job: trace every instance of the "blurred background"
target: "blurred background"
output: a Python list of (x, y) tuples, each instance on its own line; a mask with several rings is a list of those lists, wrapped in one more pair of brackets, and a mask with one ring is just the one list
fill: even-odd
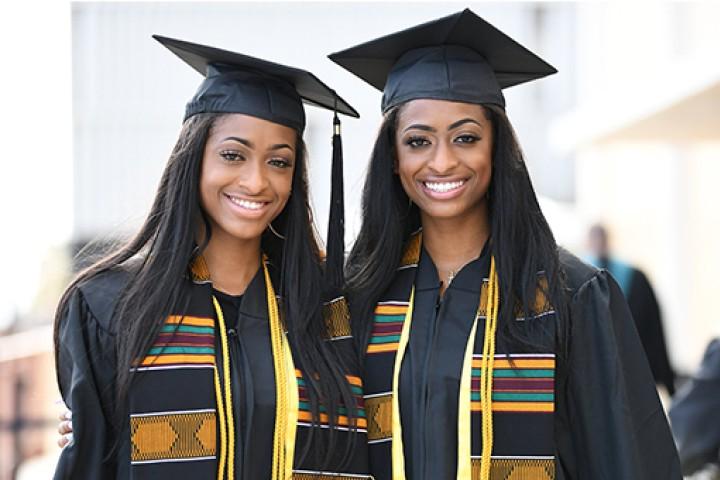
[[(358, 109), (362, 119), (343, 119), (348, 247), (358, 229), (360, 193), (367, 160), (380, 120), (380, 94), (324, 57), (339, 49), (468, 7), (556, 66), (560, 73), (540, 81), (506, 90), (509, 116), (517, 130), (541, 203), (560, 245), (613, 271), (629, 296), (643, 278), (645, 306), (655, 301), (657, 314), (635, 319), (661, 363), (655, 375), (666, 407), (675, 388), (698, 369), (706, 344), (720, 333), (720, 314), (715, 311), (720, 263), (720, 73), (720, 2), (397, 2), (210, 2), (29, 2), (5, 8), (1, 23), (3, 52), (2, 104), (11, 108), (2, 116), (3, 152), (0, 198), (4, 226), (0, 249), (6, 253), (0, 291), (0, 480), (50, 478), (59, 450), (54, 444), (59, 395), (55, 382), (52, 347), (52, 321), (57, 300), (79, 264), (74, 254), (88, 241), (111, 242), (128, 236), (139, 226), (148, 209), (161, 172), (179, 132), (185, 104), (200, 83), (202, 77), (149, 37), (154, 33), (224, 48), (311, 70)], [(311, 189), (320, 230), (324, 234), (330, 193), (331, 115), (309, 106), (306, 136), (311, 162)], [(590, 226), (602, 224), (609, 251), (591, 250)], [(674, 379), (658, 373), (670, 367)]]

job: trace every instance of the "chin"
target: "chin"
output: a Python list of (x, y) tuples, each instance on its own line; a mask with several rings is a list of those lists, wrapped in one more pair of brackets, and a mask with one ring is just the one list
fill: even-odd
[(233, 222), (233, 224), (220, 225), (220, 228), (230, 237), (235, 240), (242, 241), (248, 241), (255, 240), (261, 237), (267, 226), (267, 222), (245, 222), (239, 223)]
[(468, 205), (464, 203), (460, 204), (451, 204), (449, 203), (441, 204), (434, 202), (431, 204), (426, 204), (420, 207), (423, 215), (431, 219), (445, 220), (466, 218), (473, 215), (478, 215), (480, 211), (479, 205)]

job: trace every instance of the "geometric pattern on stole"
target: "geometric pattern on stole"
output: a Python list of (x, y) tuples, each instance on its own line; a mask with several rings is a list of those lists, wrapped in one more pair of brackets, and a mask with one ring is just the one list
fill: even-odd
[(373, 442), (391, 438), (392, 434), (392, 394), (388, 393), (384, 395), (365, 398), (365, 407), (368, 425), (367, 430), (368, 442)]
[[(554, 459), (550, 458), (491, 458), (490, 477), (491, 480), (555, 480), (555, 466)], [(474, 480), (481, 480), (480, 471), (481, 460), (473, 457), (471, 479)]]
[(201, 460), (216, 456), (216, 411), (205, 411), (194, 412), (181, 412), (131, 416), (130, 421), (131, 457), (131, 463), (135, 463), (194, 459)]

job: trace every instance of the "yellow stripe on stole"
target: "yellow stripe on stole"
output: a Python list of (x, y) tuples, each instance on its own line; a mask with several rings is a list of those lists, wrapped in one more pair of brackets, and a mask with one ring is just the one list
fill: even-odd
[(174, 364), (214, 364), (215, 358), (213, 355), (195, 355), (171, 354), (170, 355), (148, 356), (144, 358), (140, 365), (144, 366)]
[(398, 350), (399, 343), (389, 343), (387, 344), (373, 344), (368, 346), (367, 351), (369, 353), (375, 353), (392, 352)]
[(408, 307), (407, 305), (378, 305), (375, 310), (375, 315), (404, 315)]
[[(555, 369), (555, 359), (518, 359), (510, 360), (503, 358), (495, 358), (494, 365), (494, 370), (501, 369), (526, 368), (533, 369)], [(476, 359), (478, 358), (472, 360), (472, 368), (481, 368), (482, 364), (482, 359)]]
[[(492, 412), (537, 412), (550, 413), (554, 412), (554, 402), (499, 402), (495, 400), (492, 403)], [(477, 412), (483, 411), (481, 402), (471, 402), (471, 407), (472, 411)]]
[(214, 319), (210, 318), (189, 316), (182, 316), (172, 315), (168, 316), (165, 322), (167, 324), (181, 324), (185, 326), (214, 327)]

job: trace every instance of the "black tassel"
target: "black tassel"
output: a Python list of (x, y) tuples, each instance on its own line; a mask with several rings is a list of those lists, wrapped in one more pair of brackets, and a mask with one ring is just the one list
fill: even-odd
[(341, 131), (341, 125), (336, 111), (333, 119), (334, 129), (332, 144), (331, 204), (330, 205), (327, 240), (326, 275), (329, 285), (336, 288), (342, 288), (344, 281), (344, 256), (345, 252), (344, 237), (345, 230), (344, 225), (344, 199), (343, 176), (343, 157)]

